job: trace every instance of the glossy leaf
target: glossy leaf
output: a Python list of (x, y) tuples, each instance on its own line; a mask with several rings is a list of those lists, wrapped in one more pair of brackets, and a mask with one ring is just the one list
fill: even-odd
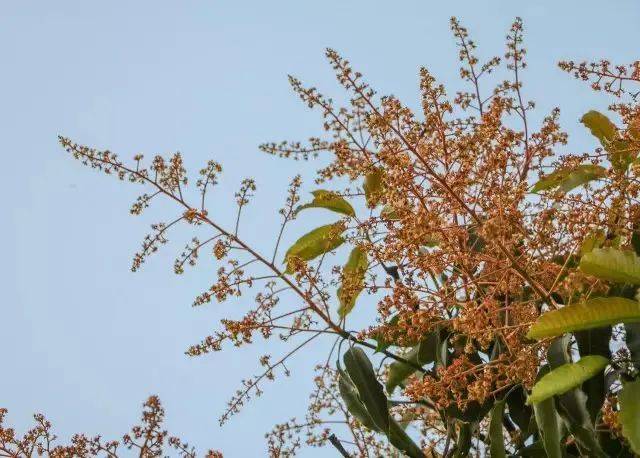
[(640, 322), (640, 302), (619, 297), (598, 297), (584, 302), (543, 313), (529, 330), (527, 338), (536, 340), (561, 335), (565, 333), (602, 327), (619, 323)]
[[(561, 445), (562, 441), (560, 419), (556, 411), (553, 396), (533, 405), (534, 413), (539, 432), (542, 438), (542, 442), (545, 451), (548, 458), (562, 458), (563, 456)], [(549, 370), (546, 366), (541, 369), (539, 376), (542, 375), (538, 383), (550, 374)]]
[(424, 455), (422, 451), (409, 436), (399, 423), (392, 419), (391, 418), (389, 432), (387, 436), (391, 444), (411, 458), (424, 458)]
[(585, 254), (581, 259), (579, 269), (587, 274), (592, 275), (604, 280), (621, 283), (640, 284), (640, 258), (635, 252), (627, 250), (620, 250), (613, 248), (608, 247), (604, 248), (595, 248), (590, 252)]
[[(578, 331), (573, 333), (577, 342), (578, 348), (581, 355), (586, 355), (593, 354), (602, 356), (606, 358), (611, 358), (611, 352), (609, 346), (612, 335), (612, 326), (606, 326), (588, 330)], [(595, 423), (596, 419), (600, 412), (605, 399), (606, 391), (604, 374), (598, 374), (591, 379), (584, 383), (582, 388), (587, 396), (587, 406), (592, 422)]]
[(290, 260), (295, 257), (307, 261), (311, 260), (338, 247), (344, 243), (344, 239), (341, 235), (343, 228), (341, 222), (328, 225), (322, 226), (311, 231), (300, 238), (290, 247), (285, 256), (285, 261), (287, 264), (287, 274), (292, 272)]
[(297, 212), (310, 208), (322, 208), (330, 210), (334, 212), (350, 216), (355, 216), (355, 212), (352, 206), (341, 196), (333, 191), (321, 190), (311, 192), (314, 197), (313, 201), (298, 207)]
[(373, 421), (360, 398), (358, 391), (347, 373), (343, 371), (338, 362), (339, 381), (338, 382), (339, 391), (347, 409), (362, 425), (371, 430), (380, 431)]
[(534, 386), (530, 395), (527, 401), (529, 405), (538, 403), (548, 399), (556, 395), (562, 394), (580, 385), (585, 381), (602, 371), (609, 364), (609, 360), (599, 355), (590, 355), (582, 358), (577, 362), (565, 364), (553, 370), (540, 379)]
[(504, 441), (503, 428), (502, 424), (503, 420), (505, 400), (496, 402), (492, 410), (489, 428), (490, 448), (490, 456), (497, 458), (506, 458), (506, 453)]
[[(605, 454), (599, 445), (593, 422), (587, 407), (587, 396), (580, 386), (577, 386), (556, 397), (556, 409), (568, 431), (573, 435), (581, 450), (587, 453), (589, 457), (600, 458), (605, 458)], [(571, 362), (570, 350), (571, 344), (571, 335), (566, 335), (554, 340), (548, 350), (547, 357), (551, 370)], [(599, 373), (583, 383), (583, 387), (603, 374)]]
[(346, 316), (353, 308), (359, 295), (364, 287), (364, 279), (368, 266), (368, 261), (366, 252), (359, 247), (355, 247), (351, 252), (348, 260), (343, 269), (342, 283), (337, 292), (340, 305), (338, 312), (341, 317)]
[(389, 431), (390, 419), (387, 403), (387, 399), (384, 393), (382, 386), (378, 381), (370, 361), (362, 349), (355, 347), (351, 347), (345, 354), (343, 358), (346, 370), (358, 391), (361, 400), (377, 428), (385, 432)]
[[(437, 333), (430, 333), (424, 340), (404, 355), (404, 358), (420, 366), (435, 361), (438, 341)], [(397, 361), (390, 364), (386, 385), (387, 393), (393, 393), (394, 389), (404, 381), (408, 377), (416, 372), (416, 368), (410, 365)]]
[(383, 171), (379, 168), (374, 168), (370, 173), (366, 175), (363, 186), (368, 207), (374, 208), (379, 202), (383, 192)]
[(619, 420), (622, 427), (622, 433), (629, 443), (632, 449), (636, 454), (640, 454), (640, 379), (630, 382), (623, 382), (623, 388), (618, 397), (620, 405)]
[(560, 187), (562, 191), (567, 192), (590, 181), (604, 177), (607, 170), (600, 166), (591, 164), (583, 164), (573, 167), (561, 168), (542, 178), (535, 184), (531, 191), (538, 192)]

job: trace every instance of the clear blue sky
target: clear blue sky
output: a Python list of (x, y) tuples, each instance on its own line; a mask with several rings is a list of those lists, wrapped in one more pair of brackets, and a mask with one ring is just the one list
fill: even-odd
[[(2, 0), (0, 7), (0, 188), (2, 192), (0, 338), (0, 405), (10, 408), (10, 422), (22, 430), (34, 411), (46, 412), (63, 438), (76, 431), (115, 437), (137, 420), (143, 400), (151, 393), (159, 394), (167, 409), (167, 427), (202, 449), (217, 447), (229, 457), (263, 456), (265, 448), (263, 435), (275, 423), (303, 413), (311, 383), (311, 366), (323, 357), (327, 342), (292, 362), (293, 377), (265, 388), (265, 394), (220, 430), (216, 420), (242, 379), (259, 371), (256, 356), (266, 352), (278, 354), (280, 347), (255, 346), (189, 360), (182, 351), (215, 328), (218, 318), (238, 314), (247, 304), (237, 303), (190, 309), (191, 300), (213, 278), (210, 262), (178, 278), (171, 271), (172, 260), (186, 239), (178, 238), (136, 274), (129, 272), (130, 261), (148, 227), (162, 212), (138, 219), (128, 216), (128, 208), (137, 190), (90, 172), (68, 158), (55, 143), (58, 132), (83, 143), (118, 152), (124, 156), (182, 151), (193, 170), (212, 157), (225, 164), (226, 173), (213, 207), (222, 220), (230, 221), (229, 199), (242, 177), (255, 176), (260, 192), (246, 219), (243, 235), (264, 251), (270, 250), (276, 214), (288, 181), (299, 170), (309, 179), (316, 165), (286, 162), (262, 155), (256, 146), (263, 141), (304, 138), (321, 133), (319, 115), (308, 111), (290, 92), (285, 75), (292, 73), (332, 94), (341, 95), (321, 54), (327, 45), (340, 50), (383, 93), (392, 92), (415, 107), (418, 66), (427, 65), (443, 82), (457, 82), (456, 54), (447, 19), (456, 14), (469, 28), (483, 56), (503, 53), (503, 36), (516, 15), (524, 17), (530, 68), (526, 73), (525, 95), (537, 101), (540, 116), (556, 105), (564, 106), (562, 117), (575, 151), (593, 146), (576, 121), (589, 108), (604, 109), (609, 101), (559, 72), (555, 64), (561, 58), (592, 59), (603, 57), (625, 63), (638, 58), (637, 30), (640, 23), (640, 4), (635, 0), (610, 2), (594, 1), (348, 1), (344, 0), (306, 1), (36, 1)], [(298, 225), (288, 240), (328, 216), (315, 214), (311, 221)], [(330, 456), (307, 448), (300, 456)]]

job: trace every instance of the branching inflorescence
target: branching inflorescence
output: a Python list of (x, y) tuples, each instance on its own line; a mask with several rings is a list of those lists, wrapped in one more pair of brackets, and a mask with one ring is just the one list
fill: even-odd
[[(540, 315), (612, 291), (613, 285), (577, 267), (586, 239), (602, 232), (596, 249), (630, 247), (640, 211), (635, 156), (640, 148), (640, 111), (634, 102), (639, 92), (629, 87), (640, 82), (640, 63), (614, 67), (605, 61), (595, 64), (560, 63), (561, 68), (620, 98), (611, 108), (621, 116), (623, 127), (604, 133), (592, 126), (605, 121), (590, 113), (582, 119), (603, 145), (591, 153), (559, 155), (558, 148), (568, 142), (559, 125), (559, 109), (553, 109), (536, 127), (528, 117), (535, 104), (525, 99), (522, 73), (526, 67), (522, 20), (516, 19), (508, 33), (505, 56), (480, 63), (466, 29), (453, 18), (450, 24), (459, 48), (460, 76), (470, 87), (451, 98), (425, 67), (420, 70), (421, 113), (416, 114), (391, 95), (379, 97), (347, 60), (330, 48), (325, 54), (351, 101), (343, 108), (291, 76), (291, 86), (304, 103), (322, 113), (326, 138), (311, 138), (307, 146), (299, 142), (267, 143), (260, 149), (280, 157), (324, 160), (316, 183), (329, 185), (350, 180), (352, 188), (315, 191), (313, 201), (300, 208), (300, 176), (291, 182), (273, 252), (266, 255), (242, 240), (240, 219), (256, 188), (253, 180), (244, 180), (236, 196), (237, 218), (226, 225), (210, 216), (205, 199), (223, 168), (211, 160), (196, 178), (197, 195), (188, 192), (189, 181), (179, 152), (168, 159), (157, 156), (147, 162), (138, 154), (130, 165), (108, 151), (97, 151), (60, 136), (62, 146), (85, 165), (146, 188), (130, 210), (137, 216), (161, 196), (170, 201), (178, 211), (166, 222), (154, 224), (131, 268), (136, 271), (179, 225), (198, 225), (210, 232), (205, 241), (193, 236), (173, 266), (178, 274), (204, 256), (219, 260), (218, 281), (195, 299), (194, 306), (228, 299), (259, 287), (255, 305), (239, 320), (222, 319), (222, 328), (187, 350), (193, 356), (220, 350), (227, 341), (236, 346), (251, 343), (257, 335), (291, 341), (291, 349), (281, 357), (262, 356), (263, 373), (244, 382), (220, 419), (224, 422), (278, 372), (288, 375), (287, 361), (316, 339), (333, 338), (334, 344), (319, 370), (306, 419), (279, 424), (267, 437), (271, 456), (292, 456), (302, 445), (300, 433), (308, 445), (326, 445), (333, 431), (341, 435), (336, 440), (360, 456), (391, 456), (395, 446), (411, 456), (447, 456), (464, 448), (485, 454), (491, 443), (485, 415), (499, 400), (511, 399), (504, 421), (508, 450), (514, 452), (528, 444), (517, 414), (531, 412), (524, 399), (546, 361), (550, 339), (530, 339), (526, 334)], [(391, 424), (413, 424), (421, 452), (382, 429), (371, 412), (372, 425), (349, 404), (349, 391), (359, 383), (333, 363), (348, 347), (374, 350), (383, 357), (377, 373), (386, 383), (386, 391), (391, 405)], [(300, 212), (319, 207), (339, 214), (339, 220), (302, 237), (285, 254), (286, 266), (279, 264), (282, 235)], [(357, 298), (361, 302), (377, 302), (378, 321), (354, 332), (349, 324), (350, 313), (357, 313)], [(331, 253), (345, 243), (353, 248), (344, 268), (331, 268)], [(607, 415), (594, 417), (599, 428), (614, 430), (612, 403)], [(630, 358), (624, 347), (611, 359), (617, 368)], [(508, 80), (492, 81), (500, 66), (511, 72)]]

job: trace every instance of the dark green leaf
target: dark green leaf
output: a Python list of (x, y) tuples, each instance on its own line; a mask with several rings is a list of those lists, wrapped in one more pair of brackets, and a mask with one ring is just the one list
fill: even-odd
[(524, 439), (526, 439), (529, 430), (533, 412), (532, 408), (526, 404), (526, 394), (521, 385), (517, 388), (510, 391), (506, 399), (508, 411), (510, 417), (521, 431)]
[(471, 447), (472, 437), (472, 424), (464, 422), (459, 422), (459, 431), (457, 443), (457, 447), (455, 455), (456, 458), (463, 458), (468, 456)]
[[(414, 347), (402, 357), (420, 366), (435, 361), (438, 341), (437, 332), (433, 332), (428, 334), (427, 338)], [(416, 372), (416, 368), (410, 365), (397, 361), (390, 365), (386, 386), (387, 392), (391, 394), (397, 386), (401, 384), (406, 378)]]
[(490, 456), (497, 458), (506, 458), (506, 454), (504, 440), (502, 423), (503, 421), (505, 400), (496, 402), (492, 410), (489, 428), (490, 446)]
[(348, 411), (365, 427), (376, 431), (380, 431), (373, 421), (361, 400), (357, 389), (351, 380), (348, 374), (341, 369), (339, 362), (338, 361), (339, 383), (339, 391)]
[(403, 452), (411, 458), (424, 458), (424, 455), (422, 451), (409, 436), (403, 428), (395, 420), (391, 419), (388, 437), (390, 443)]
[[(535, 417), (539, 432), (542, 437), (542, 442), (548, 458), (562, 458), (560, 419), (556, 411), (553, 396), (533, 405)], [(543, 367), (538, 376), (542, 376), (538, 382), (548, 375), (549, 371), (548, 367)]]
[(384, 393), (382, 386), (378, 381), (370, 361), (362, 349), (356, 347), (352, 347), (344, 354), (344, 362), (346, 370), (358, 391), (359, 396), (375, 425), (384, 432), (389, 432), (390, 418), (387, 403), (387, 399)]
[(637, 369), (640, 370), (640, 323), (626, 323), (625, 326), (626, 335), (625, 342), (630, 353), (631, 359)]
[(640, 454), (640, 379), (630, 382), (627, 381), (623, 382), (623, 389), (618, 397), (620, 405), (619, 420), (622, 426), (622, 431), (624, 436), (630, 444), (631, 448), (636, 454)]
[[(609, 345), (612, 334), (612, 330), (611, 326), (607, 326), (590, 330), (576, 332), (574, 333), (578, 346), (579, 351), (581, 356), (591, 355), (599, 355), (609, 359), (611, 358), (611, 354)], [(605, 399), (606, 392), (605, 387), (605, 377), (603, 372), (586, 381), (583, 385), (582, 389), (587, 396), (587, 401), (586, 406), (592, 422), (594, 422), (599, 414)]]

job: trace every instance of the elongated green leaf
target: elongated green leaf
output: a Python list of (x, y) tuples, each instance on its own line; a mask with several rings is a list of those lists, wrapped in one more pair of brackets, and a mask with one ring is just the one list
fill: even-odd
[(323, 208), (342, 214), (349, 216), (355, 216), (355, 212), (352, 206), (341, 196), (333, 191), (321, 190), (311, 192), (314, 197), (313, 201), (298, 207), (297, 212), (310, 208)]
[(378, 381), (370, 361), (362, 349), (356, 347), (352, 347), (344, 354), (344, 361), (347, 372), (358, 391), (359, 396), (376, 426), (383, 432), (388, 432), (390, 425), (390, 418), (388, 410), (387, 399), (384, 393), (382, 386)]
[(622, 432), (624, 436), (628, 441), (632, 449), (636, 454), (640, 454), (640, 379), (630, 382), (623, 382), (623, 389), (618, 398), (620, 403), (619, 419), (622, 426)]
[(387, 436), (391, 444), (395, 446), (398, 449), (402, 451), (411, 458), (424, 458), (424, 455), (422, 451), (409, 436), (403, 428), (393, 419), (391, 419), (389, 433)]
[[(607, 358), (611, 358), (611, 354), (609, 346), (612, 335), (612, 326), (605, 326), (588, 330), (578, 331), (573, 333), (577, 342), (580, 355), (596, 354)], [(592, 422), (595, 425), (596, 419), (600, 412), (606, 396), (605, 382), (605, 378), (604, 374), (598, 374), (583, 384), (582, 389), (587, 396), (587, 401), (586, 405)]]
[(342, 370), (338, 361), (339, 383), (339, 391), (348, 411), (364, 426), (369, 429), (377, 431), (380, 431), (373, 421), (371, 417), (359, 396), (359, 392), (346, 372)]
[(619, 250), (614, 248), (607, 247), (603, 248), (595, 248), (590, 252), (585, 254), (581, 259), (579, 268), (583, 272), (597, 277), (604, 280), (621, 283), (640, 284), (640, 258), (635, 252), (627, 250)]
[(457, 447), (456, 452), (454, 456), (456, 458), (464, 458), (468, 457), (469, 451), (471, 447), (472, 443), (472, 424), (467, 422), (459, 422), (459, 431), (457, 441), (456, 443)]
[[(573, 435), (581, 450), (587, 453), (589, 457), (598, 458), (607, 458), (598, 442), (596, 433), (587, 406), (587, 394), (578, 386), (554, 398), (557, 412), (568, 430)], [(571, 335), (565, 335), (554, 340), (548, 350), (547, 357), (551, 370), (571, 362), (570, 350), (571, 340)], [(585, 385), (603, 375), (599, 373), (582, 384)]]
[(617, 127), (611, 122), (607, 116), (595, 110), (591, 110), (584, 115), (580, 120), (586, 127), (590, 129), (591, 133), (599, 140), (603, 147), (605, 147), (617, 137)]
[(542, 314), (530, 329), (527, 335), (529, 339), (539, 340), (548, 337), (556, 336), (570, 332), (596, 328), (619, 323), (640, 322), (640, 302), (619, 297), (599, 297), (573, 305), (568, 306)]
[(368, 261), (366, 252), (359, 247), (355, 247), (351, 252), (348, 260), (343, 269), (342, 285), (337, 289), (337, 294), (340, 304), (338, 312), (341, 317), (346, 316), (353, 308), (359, 295), (364, 287), (364, 280), (365, 274), (368, 268)]
[(605, 231), (599, 230), (591, 233), (586, 236), (581, 246), (580, 251), (580, 256), (584, 256), (586, 254), (591, 252), (595, 248), (600, 248), (604, 242), (606, 238)]
[[(557, 413), (553, 396), (533, 405), (534, 413), (539, 432), (542, 437), (542, 442), (545, 451), (548, 458), (562, 458), (563, 455), (561, 446), (562, 438), (560, 424), (560, 419)], [(538, 383), (550, 374), (548, 366), (543, 366), (538, 375), (539, 378)]]
[(290, 247), (285, 256), (285, 261), (287, 264), (287, 274), (292, 272), (290, 260), (293, 258), (299, 258), (306, 261), (311, 260), (322, 254), (330, 251), (340, 246), (345, 241), (341, 234), (343, 227), (341, 223), (335, 223), (328, 225), (322, 226), (311, 231), (300, 238)]
[(535, 184), (531, 191), (538, 192), (559, 187), (565, 192), (567, 192), (590, 181), (604, 177), (607, 170), (600, 166), (591, 164), (583, 164), (573, 167), (561, 168), (544, 177)]
[(532, 392), (527, 401), (529, 405), (538, 403), (557, 395), (562, 394), (580, 385), (585, 381), (603, 370), (608, 364), (610, 360), (598, 355), (590, 355), (582, 358), (576, 363), (565, 364), (553, 370), (540, 379), (533, 387)]
[[(437, 331), (430, 334), (421, 342), (404, 355), (404, 358), (420, 366), (435, 361), (438, 342)], [(394, 389), (399, 385), (407, 378), (411, 375), (416, 372), (416, 368), (408, 364), (397, 361), (390, 365), (386, 385), (387, 393), (393, 393)]]
[(383, 192), (383, 176), (384, 172), (379, 168), (374, 168), (365, 178), (363, 187), (367, 204), (368, 207), (373, 208), (378, 205)]
[(519, 386), (515, 389), (510, 391), (507, 396), (506, 400), (508, 411), (510, 417), (522, 432), (522, 438), (526, 440), (528, 433), (532, 419), (533, 412), (531, 407), (526, 405), (526, 392), (522, 386)]
[(603, 147), (609, 154), (609, 159), (613, 166), (618, 170), (625, 170), (634, 159), (634, 155), (632, 150), (627, 142), (619, 138), (617, 127), (611, 122), (607, 116), (599, 112), (592, 110), (587, 113), (582, 117), (581, 121), (600, 142)]
[(506, 458), (506, 452), (505, 448), (502, 424), (503, 420), (505, 400), (496, 402), (492, 410), (489, 428), (490, 446), (490, 456), (497, 458)]

